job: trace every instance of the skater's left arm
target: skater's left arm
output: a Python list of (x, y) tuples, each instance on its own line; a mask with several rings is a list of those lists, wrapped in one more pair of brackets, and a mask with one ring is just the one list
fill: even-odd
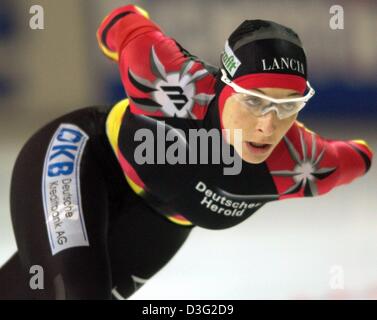
[[(337, 186), (348, 184), (357, 178), (366, 174), (369, 170), (371, 166), (373, 155), (373, 151), (364, 140), (337, 140), (325, 138), (307, 129), (304, 125), (299, 122), (296, 125), (301, 134), (309, 147), (310, 144), (313, 151), (312, 144), (314, 138), (316, 153), (315, 157), (318, 161), (317, 166), (318, 173), (317, 178), (320, 185), (320, 190), (319, 194), (325, 193)], [(335, 171), (330, 170), (326, 170), (334, 167)]]

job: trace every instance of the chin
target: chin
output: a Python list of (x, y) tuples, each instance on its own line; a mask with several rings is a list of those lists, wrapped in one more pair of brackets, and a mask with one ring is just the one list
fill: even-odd
[(259, 164), (264, 162), (268, 157), (269, 156), (262, 157), (264, 158), (259, 158), (259, 159), (255, 157), (245, 156), (243, 156), (242, 159), (246, 162), (247, 162), (251, 164)]

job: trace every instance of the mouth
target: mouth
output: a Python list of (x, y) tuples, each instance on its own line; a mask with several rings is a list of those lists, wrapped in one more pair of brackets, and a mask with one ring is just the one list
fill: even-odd
[(247, 147), (252, 153), (257, 154), (263, 154), (268, 152), (272, 146), (272, 144), (266, 144), (253, 142), (249, 141), (245, 141)]

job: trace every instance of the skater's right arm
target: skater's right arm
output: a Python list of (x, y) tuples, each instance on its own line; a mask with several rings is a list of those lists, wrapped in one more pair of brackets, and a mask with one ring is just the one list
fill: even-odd
[[(101, 24), (97, 32), (97, 37), (101, 50), (109, 57), (118, 63), (123, 85), (130, 102), (130, 111), (134, 114), (140, 114), (149, 116), (203, 119), (206, 113), (208, 104), (213, 95), (214, 75), (206, 69), (210, 66), (198, 58), (192, 55), (186, 50), (174, 39), (166, 35), (157, 24), (150, 20), (147, 11), (133, 5), (128, 5), (115, 10), (107, 16)], [(177, 94), (185, 92), (185, 86), (189, 86), (195, 83), (197, 97), (189, 96), (185, 99), (196, 99), (190, 111), (175, 109), (166, 92), (162, 90), (164, 86), (175, 90), (171, 94)], [(179, 80), (175, 75), (179, 72)]]

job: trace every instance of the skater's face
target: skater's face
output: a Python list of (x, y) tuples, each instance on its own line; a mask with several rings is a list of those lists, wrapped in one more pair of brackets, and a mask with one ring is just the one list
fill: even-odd
[[(297, 113), (285, 119), (279, 119), (276, 113), (276, 111), (272, 110), (263, 116), (258, 117), (253, 114), (248, 107), (238, 102), (233, 94), (226, 100), (222, 115), (222, 121), (224, 129), (229, 129), (229, 133), (227, 137), (228, 142), (232, 145), (240, 156), (241, 154), (244, 161), (254, 164), (260, 163), (266, 160), (293, 124), (297, 117)], [(259, 88), (255, 90), (276, 99), (300, 97), (300, 93), (292, 89), (276, 88)], [(235, 129), (240, 129), (242, 133), (241, 140), (237, 135)], [(255, 144), (264, 144), (259, 146)]]

